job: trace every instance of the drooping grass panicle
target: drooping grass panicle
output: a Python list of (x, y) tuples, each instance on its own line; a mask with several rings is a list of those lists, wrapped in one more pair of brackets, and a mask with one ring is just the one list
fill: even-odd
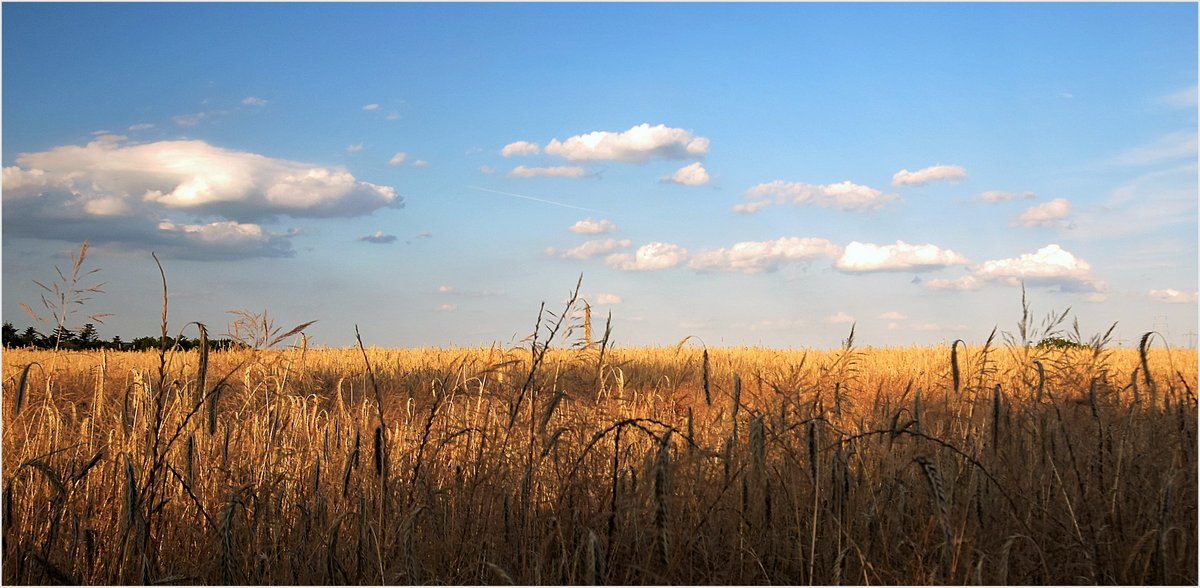
[(960, 369), (958, 359), (958, 345), (962, 343), (965, 349), (965, 344), (962, 339), (956, 339), (951, 346), (951, 361), (953, 389), (956, 394), (960, 391), (960, 383), (961, 379), (960, 374)]

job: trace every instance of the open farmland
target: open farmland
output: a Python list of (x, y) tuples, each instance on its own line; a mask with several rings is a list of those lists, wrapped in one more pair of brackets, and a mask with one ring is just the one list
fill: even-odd
[(299, 337), (290, 348), (201, 352), (61, 352), (9, 349), (3, 355), (3, 579), (5, 583), (447, 584), (1195, 584), (1197, 580), (1197, 354), (1158, 347), (1153, 336), (1138, 349), (1060, 348), (994, 343), (987, 347), (842, 348), (830, 351), (780, 351), (758, 348), (703, 348), (694, 338), (668, 348), (614, 348), (541, 342), (514, 349), (307, 349)]

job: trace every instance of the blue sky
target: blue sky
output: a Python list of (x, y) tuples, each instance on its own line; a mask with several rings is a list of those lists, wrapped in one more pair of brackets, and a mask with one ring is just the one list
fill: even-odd
[(1019, 317), (1022, 280), (1037, 314), (1071, 308), (1086, 336), (1114, 323), (1127, 346), (1144, 331), (1165, 325), (1174, 346), (1197, 324), (1197, 8), (1195, 4), (3, 4), (3, 317), (21, 327), (30, 323), (18, 303), (38, 305), (37, 280), (48, 281), (85, 238), (107, 287), (82, 312), (109, 312), (101, 336), (155, 333), (160, 289), (150, 251), (159, 252), (170, 284), (172, 331), (195, 319), (221, 332), (235, 309), (266, 310), (282, 324), (313, 320), (315, 344), (350, 345), (356, 323), (369, 344), (388, 345), (510, 344), (530, 333), (541, 301), (556, 310), (582, 272), (584, 297), (600, 315), (612, 312), (617, 344), (671, 344), (695, 334), (711, 345), (835, 346), (857, 322), (857, 341), (872, 345), (932, 344), (954, 339), (983, 340), (995, 325), (1011, 331)]

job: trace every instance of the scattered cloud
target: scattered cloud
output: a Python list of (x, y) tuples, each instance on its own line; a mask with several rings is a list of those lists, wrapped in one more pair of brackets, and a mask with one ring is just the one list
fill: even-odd
[(914, 245), (899, 241), (891, 245), (878, 245), (854, 241), (849, 244), (835, 264), (836, 268), (844, 272), (883, 272), (890, 271), (919, 272), (939, 269), (954, 265), (964, 265), (969, 262), (965, 257), (951, 250), (941, 248), (931, 244)]
[(553, 248), (546, 248), (545, 253), (550, 256), (574, 259), (587, 259), (611, 253), (619, 249), (628, 247), (633, 243), (627, 239), (620, 240), (614, 239), (602, 239), (600, 240), (589, 240), (574, 248), (566, 250), (561, 250)]
[(1198, 102), (1198, 90), (1197, 85), (1193, 84), (1192, 86), (1167, 95), (1163, 97), (1163, 102), (1172, 107), (1195, 110)]
[(907, 319), (907, 316), (899, 312), (895, 311), (890, 311), (881, 314), (878, 318), (886, 320), (897, 321), (903, 320)]
[(1128, 149), (1113, 158), (1113, 162), (1120, 165), (1135, 166), (1147, 166), (1184, 160), (1195, 160), (1197, 156), (1197, 135), (1194, 129), (1190, 131), (1179, 131), (1166, 134), (1161, 136), (1149, 143)]
[(985, 281), (973, 275), (967, 275), (961, 277), (952, 279), (942, 278), (931, 279), (923, 282), (925, 288), (936, 290), (977, 290), (983, 287)]
[(886, 194), (879, 190), (847, 181), (832, 184), (818, 185), (777, 180), (757, 185), (747, 190), (743, 196), (751, 202), (735, 206), (734, 211), (740, 213), (753, 213), (765, 206), (772, 198), (776, 204), (790, 202), (797, 205), (812, 202), (824, 207), (836, 208), (849, 211), (856, 210), (875, 210), (896, 199), (896, 195)]
[(830, 324), (839, 324), (854, 323), (856, 318), (842, 311), (838, 311), (838, 312), (825, 318), (823, 322)]
[(1191, 225), (1195, 227), (1197, 220), (1197, 162), (1193, 160), (1163, 169), (1148, 171), (1115, 188), (1104, 202), (1073, 212), (1071, 234), (1073, 238), (1104, 240), (1133, 235), (1157, 234), (1170, 227)]
[(395, 166), (399, 165), (403, 163), (407, 157), (407, 154), (404, 152), (397, 152), (389, 159), (388, 164), (390, 166)]
[(566, 177), (575, 178), (582, 177), (585, 172), (584, 168), (576, 166), (527, 167), (523, 165), (519, 165), (507, 174), (511, 177), (529, 178), (542, 176), (551, 177)]
[(99, 135), (94, 137), (93, 141), (104, 143), (118, 143), (128, 139), (127, 135), (107, 134), (97, 134)]
[(732, 208), (733, 212), (740, 214), (753, 214), (763, 208), (772, 204), (771, 200), (759, 200), (752, 202), (735, 204)]
[(592, 305), (614, 305), (622, 303), (622, 297), (618, 295), (610, 293), (596, 293), (593, 297)]
[(610, 255), (605, 259), (605, 264), (623, 271), (652, 271), (668, 269), (678, 266), (687, 259), (687, 250), (673, 243), (652, 242), (638, 248), (635, 255), (624, 253), (618, 253)]
[(433, 234), (432, 232), (427, 230), (428, 231), (423, 231), (415, 235), (415, 238), (432, 238)]
[(389, 112), (384, 118), (388, 121), (392, 121), (399, 120), (402, 116), (397, 112)]
[(428, 161), (421, 159), (413, 161), (412, 166), (415, 168), (426, 168), (430, 165)]
[[(215, 147), (201, 140), (165, 141), (137, 144), (98, 139), (84, 145), (63, 145), (46, 151), (18, 154), (15, 165), (3, 168), (4, 232), (9, 235), (62, 240), (123, 243), (144, 248), (188, 245), (197, 251), (182, 253), (199, 259), (289, 255), (291, 233), (272, 233), (255, 224), (282, 216), (315, 218), (363, 216), (383, 207), (401, 207), (402, 199), (392, 188), (361, 181), (344, 169), (319, 166)], [(214, 234), (228, 237), (226, 244), (211, 238)], [(196, 223), (206, 216), (215, 222)], [(175, 217), (186, 216), (188, 223)]]
[(353, 144), (346, 147), (345, 151), (348, 153), (356, 153), (360, 152), (364, 150), (364, 143), (356, 143), (358, 144)]
[(1063, 198), (1058, 198), (1042, 204), (1033, 206), (1023, 211), (1014, 222), (1014, 226), (1026, 227), (1053, 226), (1060, 224), (1060, 221), (1069, 215), (1071, 210), (1070, 202)]
[(996, 203), (1016, 200), (1031, 199), (1036, 197), (1035, 192), (1024, 192), (988, 191), (980, 194), (979, 199), (988, 203)]
[(162, 220), (157, 223), (153, 234), (144, 235), (143, 239), (171, 249), (173, 256), (190, 259), (222, 261), (250, 257), (290, 257), (294, 255), (290, 240), (295, 233), (282, 234), (269, 232), (257, 224), (232, 221), (220, 221), (203, 224), (180, 224), (167, 220)]
[(454, 287), (447, 285), (439, 286), (438, 291), (440, 293), (451, 293), (455, 291)]
[(374, 234), (360, 237), (359, 236), (358, 241), (378, 244), (389, 244), (396, 241), (397, 237), (393, 235), (387, 234), (381, 231), (376, 231)]
[(540, 153), (541, 149), (538, 144), (525, 141), (516, 141), (507, 145), (501, 149), (500, 154), (505, 157), (530, 155)]
[(671, 175), (660, 179), (660, 181), (667, 183), (673, 183), (688, 186), (699, 186), (708, 183), (711, 178), (700, 162), (696, 162), (678, 170)]
[(176, 116), (172, 119), (177, 125), (184, 126), (197, 126), (203, 119), (207, 117), (207, 113), (200, 112), (198, 113), (185, 114)]
[(892, 182), (892, 186), (902, 186), (906, 185), (919, 186), (938, 181), (957, 182), (967, 177), (966, 171), (963, 167), (955, 165), (936, 165), (913, 172), (903, 169), (895, 174)]
[(612, 233), (617, 231), (619, 227), (607, 219), (602, 219), (597, 221), (590, 217), (585, 218), (585, 219), (578, 221), (568, 228), (570, 232), (578, 234), (597, 234)]
[(841, 253), (841, 249), (826, 239), (812, 238), (787, 237), (769, 241), (737, 243), (731, 247), (698, 252), (689, 263), (689, 267), (699, 270), (706, 270), (736, 272), (751, 274), (775, 270), (782, 263), (789, 261), (803, 261), (823, 257), (836, 257)]
[(257, 97), (252, 96), (248, 96), (240, 102), (244, 105), (258, 107), (265, 106), (268, 102), (267, 100)]
[(457, 309), (457, 305), (452, 303), (443, 303), (438, 306), (437, 310), (441, 312), (452, 312)]
[(1200, 295), (1197, 291), (1193, 291), (1191, 294), (1171, 288), (1165, 289), (1155, 289), (1149, 290), (1148, 295), (1151, 299), (1168, 303), (1180, 303), (1193, 304), (1197, 302)]
[(363, 106), (362, 109), (364, 111), (373, 111), (378, 109), (379, 108), (379, 104), (375, 103), (371, 103)]
[(491, 166), (487, 165), (483, 165), (479, 168), (481, 173), (490, 174), (494, 173), (497, 170)]
[(147, 130), (155, 127), (154, 123), (140, 123), (129, 126), (128, 129), (129, 131), (134, 132), (143, 130)]
[(1091, 265), (1055, 244), (1050, 244), (1031, 254), (1023, 254), (1018, 257), (986, 261), (975, 268), (972, 274), (951, 280), (937, 279), (925, 281), (925, 287), (932, 289), (975, 290), (988, 283), (999, 283), (1017, 287), (1023, 282), (1027, 285), (1055, 288), (1060, 291), (1102, 294), (1107, 290), (1105, 283), (1094, 277)]
[(1023, 282), (1027, 285), (1049, 287), (1067, 292), (1102, 293), (1106, 291), (1105, 283), (1095, 278), (1092, 273), (1092, 267), (1088, 262), (1063, 249), (1058, 244), (1050, 244), (1033, 253), (1011, 258), (985, 261), (976, 268), (973, 275), (982, 281), (995, 282), (1015, 286)]
[(545, 147), (545, 153), (574, 161), (591, 161), (600, 160), (633, 163), (644, 163), (653, 158), (670, 159), (686, 159), (702, 157), (708, 152), (709, 140), (682, 129), (668, 127), (662, 124), (651, 126), (646, 122), (622, 132), (598, 131), (570, 137), (563, 142), (553, 138)]

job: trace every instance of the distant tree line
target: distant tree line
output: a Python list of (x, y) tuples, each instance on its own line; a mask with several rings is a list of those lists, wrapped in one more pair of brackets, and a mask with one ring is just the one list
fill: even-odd
[[(29, 347), (43, 349), (53, 349), (57, 345), (60, 350), (84, 350), (107, 349), (130, 351), (160, 349), (163, 340), (162, 336), (142, 336), (126, 342), (118, 335), (108, 340), (101, 339), (94, 324), (88, 323), (77, 331), (58, 326), (51, 334), (43, 334), (31, 326), (20, 332), (11, 322), (4, 322), (2, 329), (2, 340), (4, 348), (15, 347)], [(192, 339), (182, 335), (178, 337), (166, 337), (166, 344), (168, 348), (176, 346), (184, 350), (199, 348), (200, 342), (198, 338)], [(227, 339), (209, 339), (209, 349), (219, 350), (246, 347), (241, 342)]]

